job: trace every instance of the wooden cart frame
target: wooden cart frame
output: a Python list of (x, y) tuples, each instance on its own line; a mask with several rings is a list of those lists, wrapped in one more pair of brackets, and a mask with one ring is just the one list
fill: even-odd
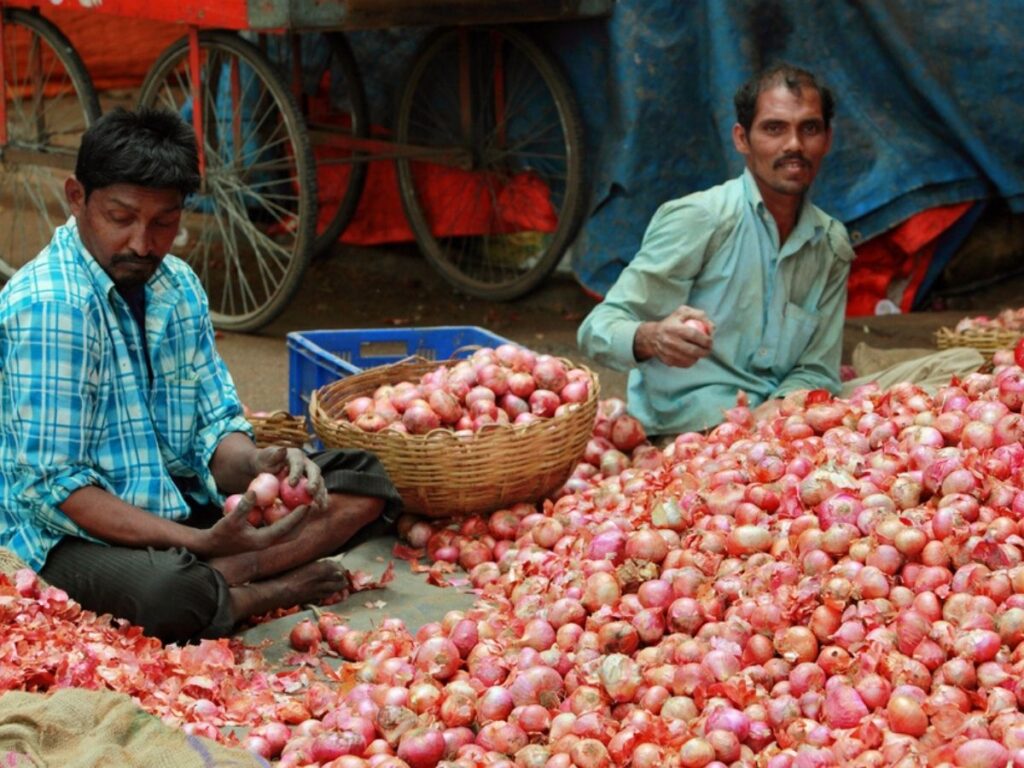
[[(173, 252), (190, 262), (204, 284), (216, 325), (227, 330), (254, 331), (272, 321), (290, 302), (314, 253), (329, 249), (348, 225), (361, 194), (368, 161), (394, 160), (403, 207), (421, 252), (446, 279), (465, 293), (496, 300), (514, 299), (535, 287), (550, 273), (572, 241), (583, 218), (586, 195), (582, 126), (571, 90), (555, 61), (520, 23), (588, 18), (608, 14), (612, 0), (404, 0), (222, 0), (216, 4), (195, 0), (77, 0), (94, 13), (182, 24), (186, 34), (159, 55), (139, 88), (139, 104), (175, 109), (191, 122), (198, 140), (203, 189), (188, 204)], [(81, 59), (58, 27), (59, 11), (38, 13), (39, 0), (0, 0), (0, 276), (7, 277), (36, 254), (67, 215), (62, 183), (72, 169), (80, 135), (100, 114), (99, 98)], [(402, 89), (392, 138), (371, 135), (362, 78), (344, 31), (397, 26), (437, 26), (419, 48)], [(301, 91), (301, 49), (305, 32), (327, 32), (333, 81), (327, 111), (313, 114)], [(317, 179), (333, 166), (327, 208), (318, 212)]]

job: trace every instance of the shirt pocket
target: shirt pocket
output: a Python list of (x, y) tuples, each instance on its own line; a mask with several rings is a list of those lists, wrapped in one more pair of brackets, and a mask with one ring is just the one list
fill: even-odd
[(785, 307), (772, 371), (781, 379), (786, 377), (797, 363), (817, 329), (821, 315), (806, 310), (794, 303), (788, 301)]
[(155, 378), (151, 392), (151, 408), (155, 429), (162, 440), (177, 456), (186, 456), (193, 448), (199, 410), (200, 383), (198, 376), (194, 371), (189, 373)]

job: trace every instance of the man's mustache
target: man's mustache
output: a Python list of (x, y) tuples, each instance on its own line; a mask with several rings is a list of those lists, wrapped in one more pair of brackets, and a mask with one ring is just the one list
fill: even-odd
[(801, 154), (793, 154), (785, 155), (774, 162), (773, 168), (778, 168), (789, 162), (798, 161), (806, 167), (810, 167), (810, 161)]
[(112, 258), (112, 263), (116, 264), (118, 263), (131, 262), (135, 263), (140, 262), (149, 262), (156, 259), (156, 255), (151, 253), (143, 256), (135, 253), (126, 253), (124, 254), (115, 254)]

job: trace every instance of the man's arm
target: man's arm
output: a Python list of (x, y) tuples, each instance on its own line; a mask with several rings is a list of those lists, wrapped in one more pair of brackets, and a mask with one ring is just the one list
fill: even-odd
[(276, 475), (287, 471), (286, 481), (294, 486), (302, 476), (307, 479), (307, 490), (314, 499), (315, 506), (324, 507), (327, 502), (326, 491), (319, 466), (300, 449), (277, 446), (258, 448), (246, 434), (230, 433), (219, 443), (210, 464), (210, 468), (219, 489), (226, 494), (243, 492), (257, 473), (268, 472)]
[(37, 528), (79, 536), (82, 532), (60, 507), (68, 496), (85, 487), (102, 487), (105, 483), (89, 454), (90, 446), (94, 444), (93, 414), (97, 412), (97, 383), (101, 375), (100, 366), (102, 332), (81, 308), (65, 301), (35, 300), (10, 312), (3, 321), (7, 344), (2, 385), (4, 399), (12, 405), (3, 414), (5, 432), (11, 441), (18, 465), (20, 503), (18, 512)]
[(681, 343), (703, 348), (696, 333), (683, 332), (674, 353), (669, 351), (670, 339), (679, 336), (678, 327), (689, 317), (707, 319), (703, 312), (687, 306), (692, 286), (704, 263), (706, 250), (713, 231), (713, 225), (706, 211), (684, 198), (661, 206), (648, 226), (640, 249), (633, 260), (623, 271), (604, 299), (585, 319), (578, 332), (578, 343), (581, 350), (602, 364), (620, 370), (629, 370), (639, 362), (664, 355), (674, 361), (667, 364), (682, 364), (685, 358), (700, 354), (699, 349), (682, 350)]
[(302, 506), (272, 525), (255, 529), (246, 519), (255, 502), (249, 494), (243, 498), (233, 512), (208, 529), (198, 529), (159, 517), (131, 505), (103, 489), (90, 486), (74, 491), (60, 507), (62, 512), (88, 534), (109, 544), (136, 548), (151, 547), (159, 549), (182, 547), (203, 558), (210, 558), (248, 552), (260, 551), (287, 537), (305, 516), (306, 508)]
[(215, 502), (219, 494), (227, 495), (243, 492), (258, 471), (254, 455), (258, 450), (252, 440), (252, 427), (244, 417), (242, 405), (233, 380), (227, 367), (216, 348), (215, 333), (209, 313), (208, 300), (197, 277), (190, 271), (184, 274), (190, 293), (184, 303), (192, 311), (188, 319), (195, 337), (191, 363), (200, 386), (197, 408), (197, 428), (193, 453), (197, 467), (207, 467), (213, 476), (212, 482), (207, 475), (206, 493)]
[(642, 322), (637, 329), (634, 339), (633, 352), (638, 363), (654, 357), (669, 366), (687, 368), (711, 353), (714, 324), (703, 311), (684, 305), (674, 310), (669, 316), (659, 321)]
[(61, 511), (88, 534), (110, 544), (134, 547), (150, 546), (159, 549), (182, 547), (197, 552), (201, 531), (149, 513), (127, 503), (108, 491), (96, 486), (88, 486), (72, 492), (60, 507)]

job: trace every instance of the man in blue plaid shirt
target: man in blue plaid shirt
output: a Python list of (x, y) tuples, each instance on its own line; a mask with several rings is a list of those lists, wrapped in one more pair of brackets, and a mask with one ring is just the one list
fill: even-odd
[[(338, 563), (327, 558), (360, 529), (397, 504), (398, 497), (375, 457), (361, 452), (333, 452), (311, 458), (298, 449), (257, 448), (229, 373), (216, 350), (207, 299), (198, 278), (183, 261), (167, 253), (178, 231), (185, 197), (196, 191), (200, 182), (194, 133), (176, 114), (154, 110), (116, 111), (102, 117), (84, 134), (74, 174), (64, 189), (73, 214), (43, 251), (0, 291), (0, 542), (87, 608), (128, 619), (164, 640), (180, 642), (228, 633), (240, 619), (274, 609), (318, 600), (347, 587), (347, 574)], [(305, 475), (315, 500), (272, 525), (258, 529), (246, 521), (254, 500), (248, 495), (231, 515), (220, 516), (225, 495), (243, 492), (257, 473), (286, 471), (292, 483)]]

